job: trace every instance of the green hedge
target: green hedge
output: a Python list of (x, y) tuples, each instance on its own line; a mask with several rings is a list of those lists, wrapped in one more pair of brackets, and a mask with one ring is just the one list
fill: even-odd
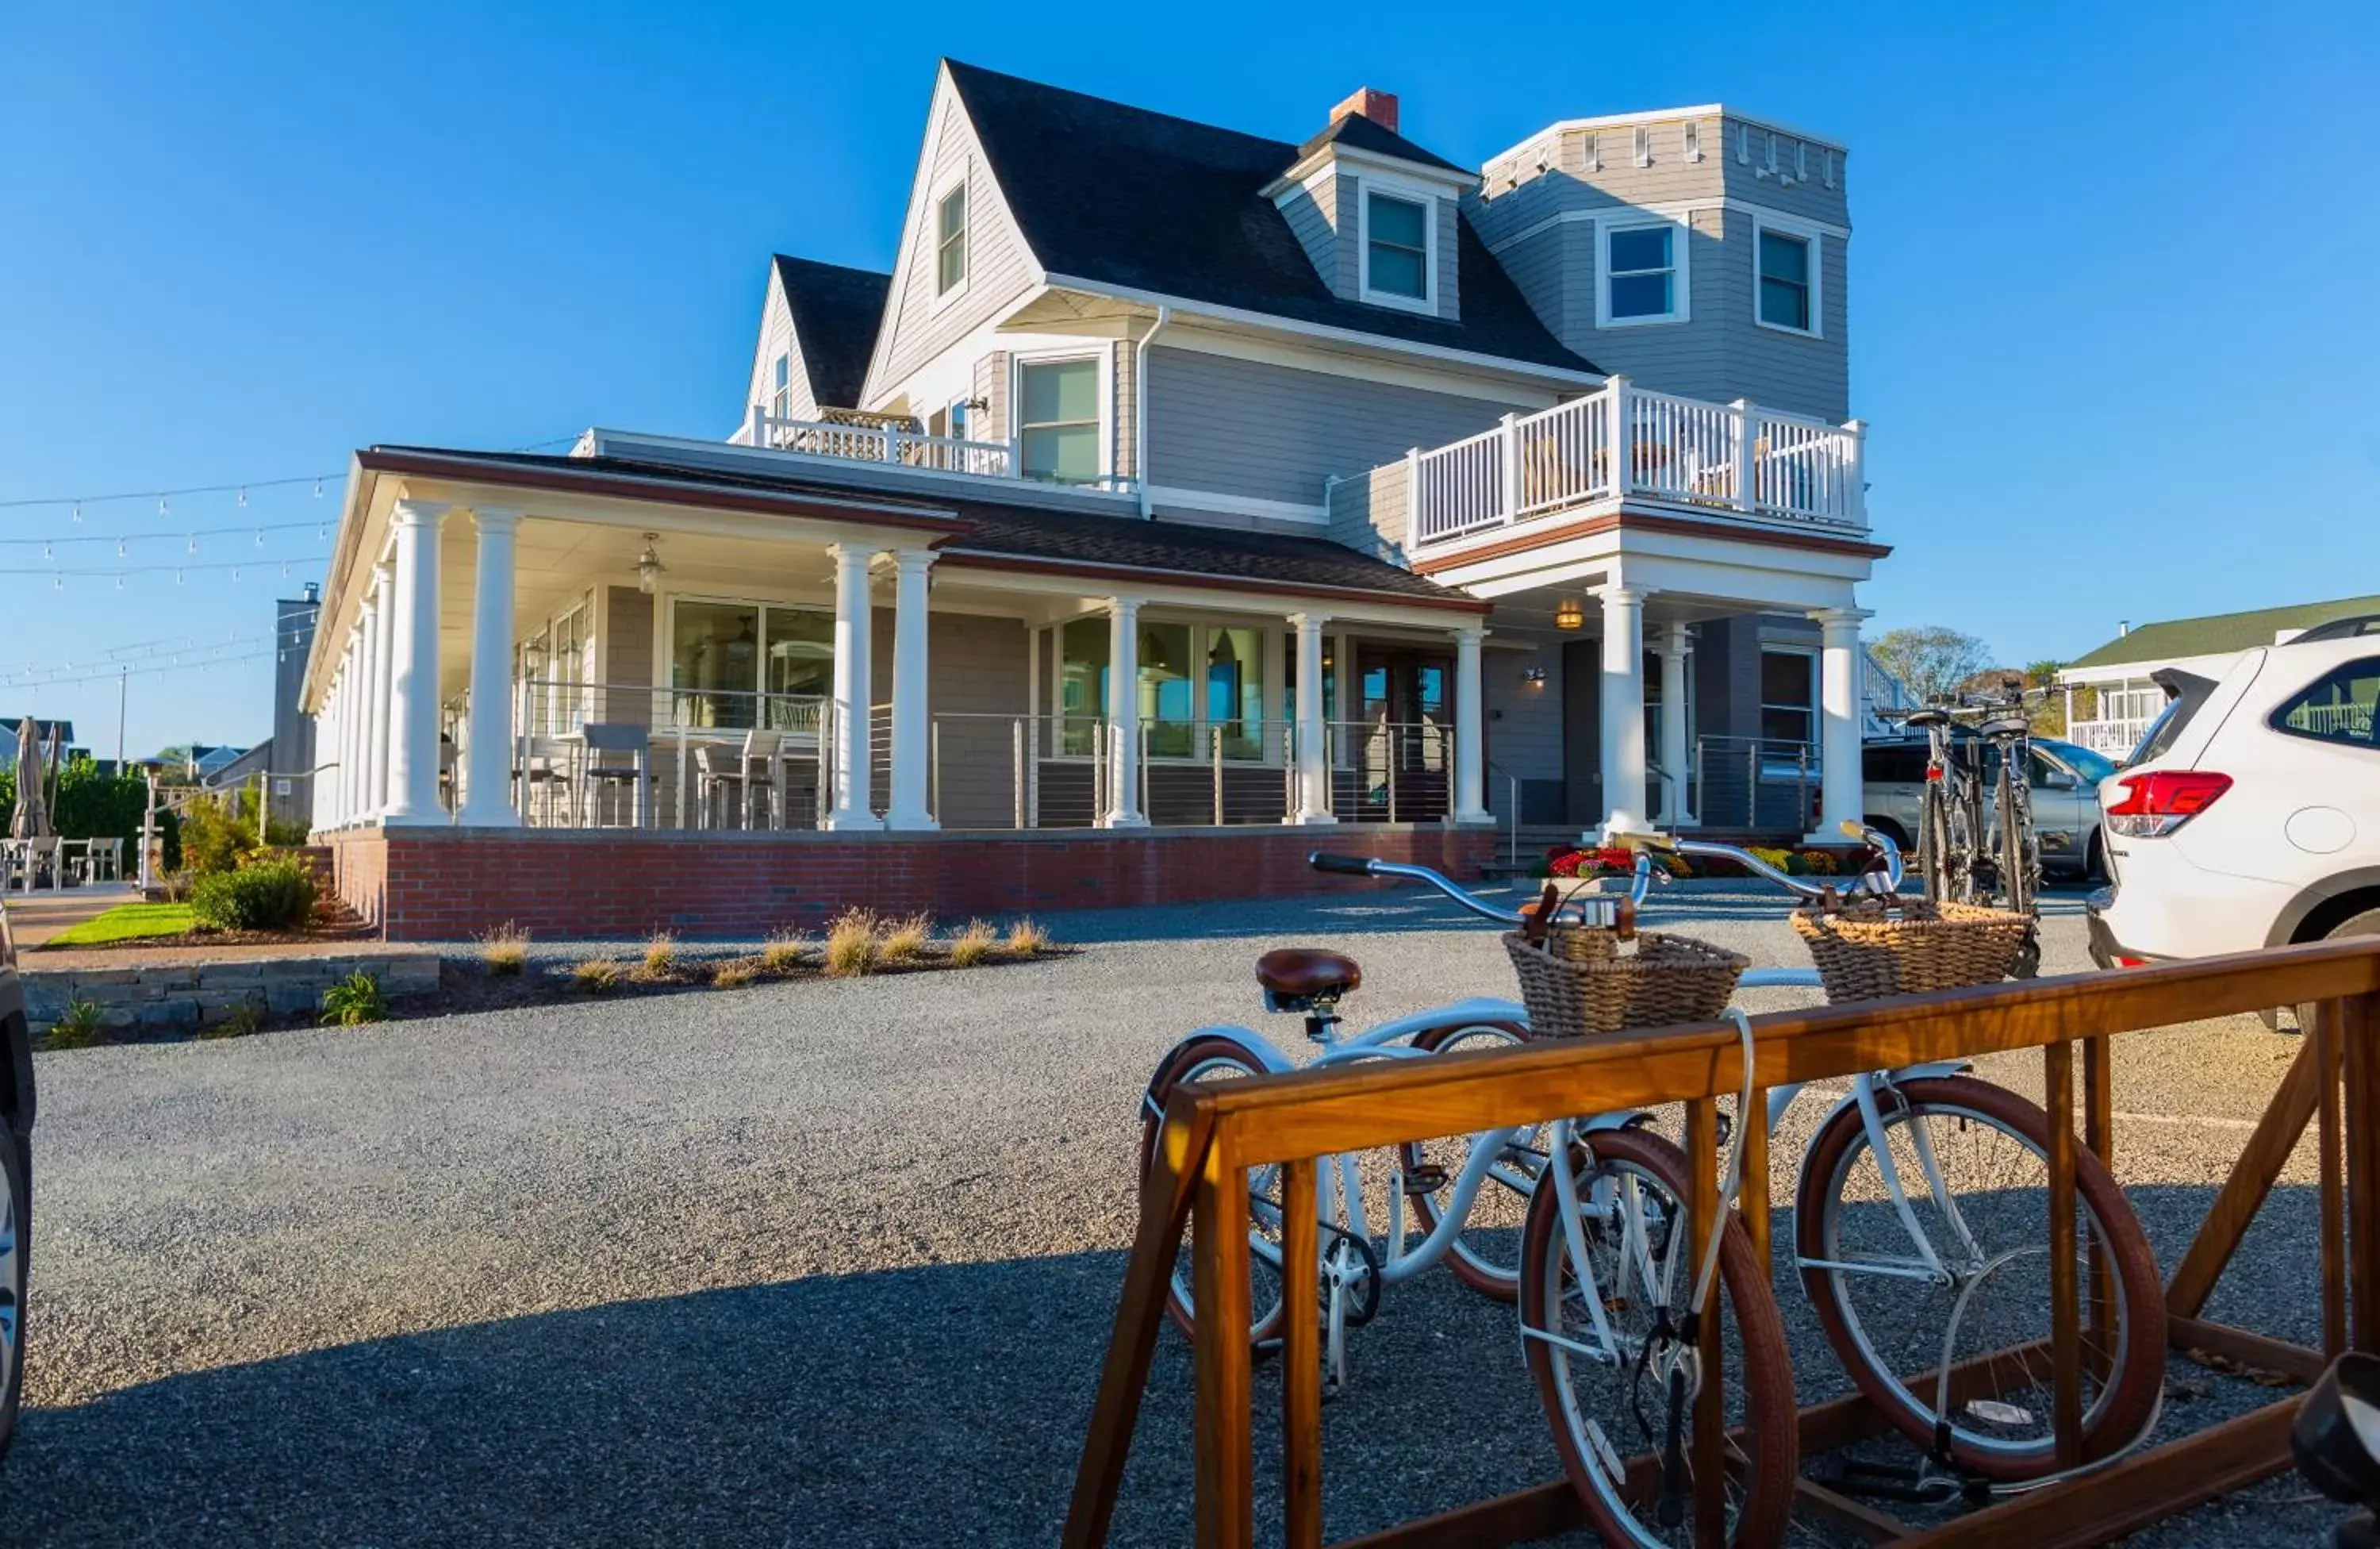
[[(125, 860), (128, 874), (137, 868), (138, 842), (146, 799), (146, 782), (140, 774), (104, 774), (88, 759), (72, 762), (55, 777), (55, 809), (50, 813), (54, 832), (67, 838), (117, 837), (125, 840)], [(17, 794), (16, 773), (13, 768), (0, 771), (0, 831), (14, 814)], [(173, 813), (161, 819), (168, 871), (180, 866), (179, 824)]]
[(313, 869), (295, 858), (279, 857), (261, 860), (237, 870), (215, 872), (197, 878), (190, 898), (192, 911), (200, 923), (223, 930), (285, 931), (301, 929), (311, 917), (319, 889)]

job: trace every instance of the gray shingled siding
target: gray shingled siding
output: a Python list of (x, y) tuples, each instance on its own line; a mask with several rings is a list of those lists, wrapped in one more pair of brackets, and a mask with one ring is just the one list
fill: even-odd
[(1159, 485), (1320, 506), (1328, 477), (1360, 473), (1404, 455), (1409, 448), (1436, 446), (1488, 429), (1509, 409), (1525, 412), (1536, 405), (1508, 404), (1176, 348), (1159, 343), (1149, 353), (1150, 481)]
[(1113, 358), (1111, 377), (1113, 382), (1112, 447), (1111, 467), (1120, 477), (1135, 477), (1138, 474), (1135, 427), (1135, 374), (1138, 351), (1131, 340), (1119, 340), (1111, 347)]
[[(1755, 319), (1755, 265), (1753, 214), (1718, 207), (1721, 198), (1733, 197), (1824, 224), (1847, 224), (1844, 158), (1837, 152), (1834, 189), (1823, 186), (1824, 148), (1808, 148), (1809, 179), (1786, 189), (1780, 177), (1756, 177), (1767, 157), (1767, 129), (1752, 129), (1753, 166), (1739, 163), (1735, 121), (1699, 119), (1702, 160), (1685, 160), (1683, 120), (1650, 125), (1652, 165), (1636, 165), (1633, 128), (1573, 131), (1535, 144), (1488, 168), (1483, 194), (1466, 206), (1484, 238), (1557, 339), (1602, 366), (1657, 390), (1721, 402), (1739, 397), (1840, 422), (1849, 415), (1845, 240), (1830, 235), (1820, 238), (1822, 339), (1810, 339), (1758, 326)], [(1600, 264), (1593, 213), (1707, 202), (1689, 217), (1689, 320), (1682, 323), (1597, 328)], [(1779, 166), (1792, 171), (1794, 140), (1779, 137)], [(1548, 154), (1547, 171), (1536, 167), (1540, 150)]]
[(1003, 441), (1009, 438), (1009, 353), (995, 350), (977, 360), (974, 374), (975, 396), (989, 405), (970, 425), (970, 438), (980, 441)]
[[(1564, 736), (1561, 640), (1573, 637), (1495, 625), (1491, 619), (1491, 637), (1497, 640), (1527, 640), (1539, 647), (1534, 651), (1488, 648), (1482, 657), (1487, 712), (1488, 804), (1500, 819), (1510, 818), (1512, 789), (1508, 774), (1523, 782), (1520, 796), (1524, 821), (1558, 821), (1547, 814), (1547, 804), (1560, 802), (1564, 772)], [(1544, 666), (1548, 679), (1541, 685), (1527, 684), (1523, 675), (1531, 666)]]
[(596, 709), (600, 719), (650, 723), (651, 710), (648, 689), (651, 686), (656, 636), (655, 599), (634, 587), (612, 586), (606, 589), (600, 681), (633, 691), (602, 695), (610, 702)]
[[(971, 124), (953, 95), (925, 176), (927, 180), (917, 213), (918, 230), (906, 234), (908, 264), (905, 272), (894, 274), (889, 342), (880, 374), (871, 375), (868, 394), (872, 397), (1012, 304), (1032, 284), (1032, 258), (1000, 198)], [(968, 277), (964, 294), (936, 309), (936, 208), (950, 181), (965, 171), (968, 189)]]
[(1402, 459), (1337, 482), (1330, 489), (1329, 535), (1340, 543), (1393, 563), (1403, 563), (1402, 546), (1408, 528), (1407, 470)]
[(1436, 243), (1438, 315), (1448, 320), (1458, 320), (1460, 313), (1459, 236), (1461, 216), (1459, 201), (1444, 197), (1436, 202), (1437, 218)]
[(1285, 219), (1324, 282), (1337, 291), (1342, 277), (1342, 253), (1339, 235), (1333, 224), (1336, 177), (1316, 179), (1312, 192), (1303, 187), (1289, 190), (1278, 201)]

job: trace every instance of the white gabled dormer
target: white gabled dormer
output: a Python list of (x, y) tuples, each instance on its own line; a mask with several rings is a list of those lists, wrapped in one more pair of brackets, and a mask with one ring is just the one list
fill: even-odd
[(1365, 87), (1333, 109), (1330, 127), (1300, 147), (1296, 162), (1264, 191), (1281, 211), (1330, 292), (1343, 299), (1450, 319), (1459, 318), (1459, 210), (1462, 198), (1479, 179), (1405, 140), (1397, 132), (1398, 99)]

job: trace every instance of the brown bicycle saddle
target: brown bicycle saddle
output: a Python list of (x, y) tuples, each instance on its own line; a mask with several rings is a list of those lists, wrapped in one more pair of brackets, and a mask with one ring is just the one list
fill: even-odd
[(1363, 980), (1360, 966), (1349, 957), (1324, 949), (1285, 948), (1266, 953), (1257, 960), (1256, 973), (1261, 986), (1279, 1000), (1336, 999), (1358, 987)]

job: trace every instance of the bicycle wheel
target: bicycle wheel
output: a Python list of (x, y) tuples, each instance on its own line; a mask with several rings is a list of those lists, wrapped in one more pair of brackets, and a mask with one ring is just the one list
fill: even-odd
[[(1935, 1373), (1951, 1364), (1947, 1450), (1957, 1465), (1996, 1482), (2033, 1479), (2054, 1470), (2046, 1113), (2022, 1097), (1982, 1080), (1956, 1077), (1909, 1079), (1877, 1094), (1891, 1161), (1919, 1226), (1954, 1281), (1946, 1287), (1910, 1271), (1923, 1263), (1890, 1199), (1856, 1106), (1844, 1105), (1816, 1136), (1797, 1194), (1796, 1235), (1804, 1287), (1840, 1360), (1862, 1391), (1913, 1443), (1934, 1452), (1941, 1392)], [(2094, 1460), (2130, 1446), (2151, 1418), (2163, 1383), (2167, 1317), (2155, 1257), (2119, 1187), (2096, 1156), (2076, 1146), (2078, 1285), (2083, 1287), (2083, 1457)], [(2110, 1295), (2095, 1309), (2089, 1265), (2094, 1257), (2108, 1269)], [(1947, 1213), (1925, 1182), (1929, 1153), (1947, 1186)]]
[[(1281, 1247), (1279, 1167), (1252, 1169), (1249, 1176), (1251, 1343), (1262, 1351), (1278, 1340), (1281, 1311)], [(1151, 1094), (1156, 1109), (1144, 1109), (1140, 1175), (1145, 1180), (1154, 1161), (1161, 1123), (1161, 1109), (1173, 1088), (1184, 1081), (1240, 1079), (1264, 1073), (1239, 1044), (1224, 1038), (1198, 1038), (1178, 1046), (1169, 1056)], [(1191, 1247), (1194, 1226), (1185, 1222), (1168, 1298), (1168, 1313), (1185, 1336), (1195, 1335)], [(1308, 1266), (1307, 1278), (1318, 1276), (1319, 1265)]]
[[(1670, 1424), (1691, 1440), (1693, 1415), (1665, 1374), (1682, 1345), (1673, 1326), (1689, 1300), (1706, 1238), (1686, 1207), (1686, 1161), (1674, 1145), (1639, 1129), (1596, 1130), (1567, 1159), (1583, 1209), (1578, 1226), (1588, 1273), (1582, 1276), (1550, 1169), (1532, 1201), (1524, 1247), (1521, 1308), (1524, 1349), (1567, 1475), (1604, 1543), (1649, 1549), (1680, 1549), (1697, 1543), (1692, 1453), (1682, 1454), (1683, 1477), (1664, 1471)], [(1721, 1384), (1729, 1444), (1722, 1543), (1752, 1549), (1782, 1542), (1799, 1460), (1794, 1388), (1781, 1318), (1748, 1238), (1730, 1212), (1725, 1229), (1713, 1308), (1721, 1319)]]
[[(1510, 1139), (1481, 1185), (1447, 1254), (1446, 1264), (1465, 1285), (1497, 1300), (1511, 1301), (1518, 1297), (1522, 1244), (1530, 1194), (1545, 1164), (1547, 1127), (1541, 1124)], [(1407, 1143), (1400, 1149), (1399, 1160), (1408, 1201), (1422, 1237), (1439, 1228), (1443, 1205), (1472, 1160), (1474, 1136), (1457, 1136)], [(1517, 1046), (1527, 1041), (1521, 1028), (1506, 1023), (1483, 1023), (1431, 1030), (1415, 1039), (1415, 1046), (1436, 1054)]]

